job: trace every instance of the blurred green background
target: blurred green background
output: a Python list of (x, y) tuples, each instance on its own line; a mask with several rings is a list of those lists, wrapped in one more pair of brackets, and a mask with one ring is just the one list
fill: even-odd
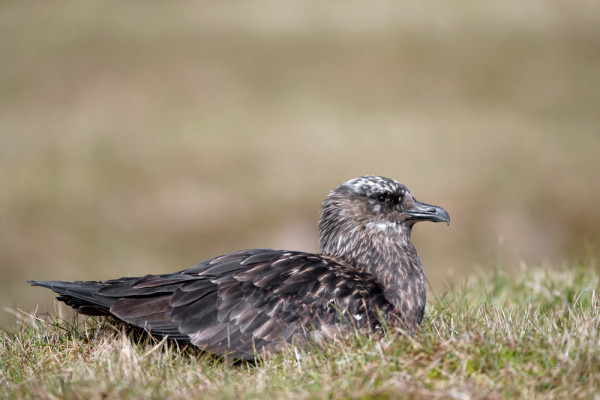
[[(92, 280), (176, 271), (215, 255), (244, 248), (269, 247), (318, 251), (316, 226), (321, 201), (339, 182), (368, 173), (388, 176), (406, 183), (419, 200), (445, 207), (453, 217), (451, 226), (420, 223), (412, 234), (434, 291), (450, 283), (462, 283), (470, 274), (525, 264), (558, 266), (598, 255), (600, 225), (600, 2), (556, 1), (323, 2), (112, 2), (108, 1), (56, 2), (2, 1), (0, 9), (0, 306), (12, 309), (53, 309), (51, 292), (26, 285), (26, 279)], [(1, 312), (0, 326), (12, 320), (10, 312)]]

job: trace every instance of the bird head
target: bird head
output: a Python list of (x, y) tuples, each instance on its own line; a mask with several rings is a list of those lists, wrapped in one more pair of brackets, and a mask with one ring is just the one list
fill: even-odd
[(323, 203), (319, 223), (320, 238), (319, 243), (322, 250), (325, 254), (342, 255), (345, 249), (361, 247), (364, 243), (359, 242), (374, 238), (385, 239), (385, 243), (408, 243), (413, 225), (417, 222), (422, 221), (445, 222), (449, 224), (450, 219), (449, 215), (443, 208), (419, 202), (416, 200), (405, 185), (392, 179), (376, 176), (363, 176), (343, 183), (329, 194)]

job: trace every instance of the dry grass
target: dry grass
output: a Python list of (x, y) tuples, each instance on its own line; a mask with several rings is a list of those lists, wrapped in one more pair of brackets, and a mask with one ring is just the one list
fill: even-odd
[(345, 341), (312, 353), (295, 350), (265, 358), (256, 364), (232, 364), (185, 349), (178, 349), (173, 343), (130, 336), (105, 323), (88, 320), (70, 321), (25, 315), (16, 331), (3, 333), (0, 343), (0, 382), (3, 388), (2, 398), (42, 398), (46, 399), (113, 398), (183, 399), (191, 397), (237, 399), (269, 398), (392, 399), (424, 398), (485, 399), (510, 398), (595, 398), (600, 388), (600, 313), (599, 276), (595, 265), (589, 264), (563, 272), (524, 268), (517, 278), (510, 278), (498, 272), (490, 279), (476, 279), (432, 301), (428, 306), (426, 322), (421, 332), (412, 336), (400, 335), (390, 328), (384, 337), (349, 337)]

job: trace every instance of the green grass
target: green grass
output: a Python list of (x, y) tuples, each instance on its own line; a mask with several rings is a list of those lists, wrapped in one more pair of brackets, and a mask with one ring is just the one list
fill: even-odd
[(164, 341), (127, 334), (105, 321), (82, 318), (66, 321), (59, 318), (24, 315), (14, 331), (3, 333), (0, 340), (0, 398), (230, 398), (330, 398), (382, 399), (401, 398), (594, 398), (600, 390), (600, 299), (598, 292), (599, 275), (594, 263), (575, 269), (559, 272), (542, 269), (525, 269), (513, 278), (497, 271), (493, 277), (476, 279), (440, 296), (432, 296), (422, 330), (412, 335), (401, 335), (392, 327), (382, 337), (352, 336), (312, 353), (291, 349), (287, 352), (266, 357), (255, 364), (240, 363), (235, 364)]

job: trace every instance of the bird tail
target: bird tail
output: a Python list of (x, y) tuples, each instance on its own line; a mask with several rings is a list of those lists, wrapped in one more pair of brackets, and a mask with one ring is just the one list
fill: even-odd
[(107, 283), (90, 281), (86, 282), (78, 281), (69, 282), (69, 281), (33, 281), (28, 281), (31, 285), (43, 287), (50, 289), (58, 294), (57, 300), (62, 301), (80, 313), (88, 315), (110, 315), (109, 308), (117, 299), (105, 296), (98, 295), (98, 291), (107, 285)]

